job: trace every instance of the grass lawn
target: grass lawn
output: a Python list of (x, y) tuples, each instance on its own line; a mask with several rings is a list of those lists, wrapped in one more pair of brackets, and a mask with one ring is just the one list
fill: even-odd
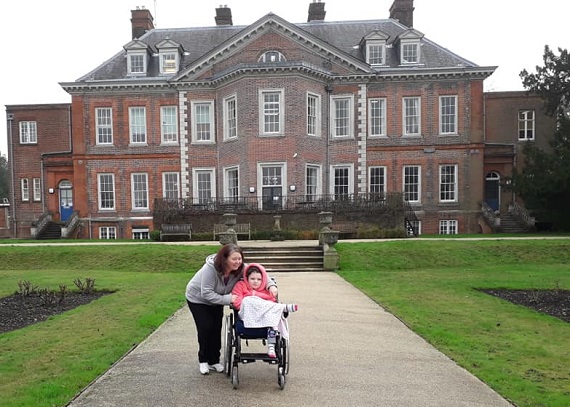
[(337, 249), (340, 255), (340, 275), (401, 319), (414, 331), (518, 406), (568, 406), (570, 398), (570, 324), (477, 291), (477, 288), (539, 289), (570, 289), (570, 240), (537, 240), (509, 241), (505, 240), (467, 241), (460, 239), (442, 242), (426, 240), (419, 241), (400, 241), (377, 243), (338, 244)]
[[(412, 329), (518, 406), (568, 406), (570, 377), (569, 344), (570, 324), (479, 292), (475, 288), (570, 288), (570, 240), (478, 241), (425, 239), (362, 243), (338, 243), (337, 248), (341, 257), (339, 274), (404, 321)], [(202, 265), (204, 258), (219, 247), (206, 242), (204, 246), (113, 244), (90, 246), (16, 246), (0, 245), (0, 297), (16, 292), (19, 280), (28, 280), (37, 285), (56, 289), (62, 283), (73, 289), (73, 279), (95, 278), (97, 289), (117, 291), (93, 302), (33, 326), (0, 335), (0, 396), (2, 406), (63, 406), (77, 393), (148, 335), (184, 303), (184, 286), (193, 273)]]

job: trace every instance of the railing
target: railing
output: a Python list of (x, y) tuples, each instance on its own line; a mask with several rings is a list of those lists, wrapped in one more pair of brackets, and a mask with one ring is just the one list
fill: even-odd
[(80, 220), (78, 211), (73, 211), (72, 215), (69, 218), (66, 222), (61, 228), (62, 238), (66, 238), (70, 236), (74, 231), (80, 223)]
[(31, 237), (35, 239), (39, 236), (40, 236), (43, 231), (46, 227), (48, 223), (52, 221), (52, 213), (48, 211), (49, 212), (45, 212), (40, 216), (38, 220), (33, 222), (32, 225), (30, 233)]
[(500, 217), (495, 216), (495, 212), (486, 202), (482, 202), (482, 214), (491, 228), (494, 232), (498, 232), (500, 229)]
[(535, 228), (535, 218), (530, 215), (524, 207), (515, 202), (510, 203), (508, 208), (508, 212), (517, 218), (523, 221), (527, 227), (531, 228)]

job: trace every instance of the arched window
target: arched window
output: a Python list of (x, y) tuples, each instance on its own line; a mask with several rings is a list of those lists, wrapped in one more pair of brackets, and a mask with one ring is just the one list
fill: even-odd
[(286, 60), (283, 54), (278, 51), (268, 51), (263, 54), (259, 58), (258, 62), (264, 63), (281, 62), (286, 61)]

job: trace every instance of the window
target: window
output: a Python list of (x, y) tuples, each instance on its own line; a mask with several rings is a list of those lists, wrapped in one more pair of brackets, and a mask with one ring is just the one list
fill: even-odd
[(237, 137), (237, 112), (236, 97), (232, 96), (224, 100), (224, 139), (233, 139)]
[(382, 44), (367, 44), (367, 51), (366, 55), (367, 57), (367, 62), (371, 65), (385, 65), (385, 46)]
[(115, 239), (117, 238), (116, 231), (116, 227), (111, 227), (107, 226), (105, 227), (99, 227), (99, 238), (102, 239)]
[(333, 104), (332, 109), (332, 137), (353, 137), (353, 131), (352, 127), (353, 117), (353, 96), (349, 97), (335, 97), (331, 100)]
[(133, 209), (149, 209), (148, 200), (148, 181), (146, 173), (135, 173), (131, 175), (132, 206)]
[(21, 178), (21, 197), (22, 201), (28, 201), (30, 200), (29, 195), (29, 181), (27, 178), (23, 178), (22, 180)]
[(129, 74), (134, 75), (141, 75), (146, 73), (146, 52), (142, 53), (129, 53), (128, 60), (128, 68)]
[(239, 197), (239, 172), (237, 167), (234, 167), (225, 169), (225, 185), (226, 183), (225, 192), (225, 198), (232, 202), (236, 202)]
[(160, 53), (160, 74), (167, 74), (176, 73), (177, 71), (178, 60), (177, 56), (178, 56), (176, 52), (167, 52), (163, 53)]
[(177, 113), (177, 106), (162, 106), (161, 109), (161, 135), (162, 143), (176, 143), (178, 140)]
[(441, 165), (440, 168), (440, 202), (457, 202), (457, 165)]
[(371, 196), (383, 198), (385, 194), (386, 190), (386, 167), (379, 166), (377, 167), (369, 167), (369, 192)]
[(193, 126), (192, 125), (193, 133), (192, 140), (199, 143), (210, 142), (214, 142), (213, 125), (214, 120), (213, 113), (213, 102), (192, 102)]
[(320, 136), (320, 96), (313, 94), (307, 94), (307, 134), (311, 136)]
[(41, 182), (40, 178), (33, 178), (33, 200), (37, 202), (37, 201), (41, 201), (41, 195), (42, 197), (41, 188)]
[(278, 62), (286, 61), (286, 60), (283, 54), (282, 54), (278, 51), (268, 51), (263, 54), (260, 57), (258, 61), (263, 63)]
[(306, 183), (305, 200), (309, 202), (315, 202), (318, 198), (321, 193), (320, 174), (321, 170), (320, 166), (311, 165), (307, 165), (306, 170)]
[(340, 165), (338, 166), (333, 166), (331, 173), (332, 179), (331, 185), (332, 189), (332, 193), (335, 200), (342, 200), (349, 199), (351, 194), (353, 193), (354, 184), (353, 179), (353, 165)]
[(369, 99), (369, 136), (386, 136), (386, 100), (382, 98), (383, 99)]
[(283, 125), (283, 114), (282, 110), (283, 96), (283, 91), (262, 91), (260, 97), (260, 118), (261, 116), (260, 125), (260, 133), (263, 135), (270, 135), (281, 134)]
[(439, 225), (439, 234), (456, 234), (458, 233), (457, 229), (458, 225), (457, 224), (457, 220), (440, 220)]
[(163, 175), (163, 196), (165, 199), (177, 201), (180, 197), (179, 176), (177, 172), (164, 172)]
[(421, 221), (417, 220), (410, 220), (409, 223), (410, 223), (413, 230), (409, 229), (407, 224), (406, 226), (405, 224), (405, 228), (407, 232), (407, 236), (409, 237), (413, 237), (414, 235), (414, 230), (416, 235), (421, 235)]
[(421, 109), (419, 97), (405, 97), (403, 100), (403, 126), (404, 124), (403, 133), (405, 136), (412, 135), (420, 135), (420, 109)]
[(535, 115), (534, 110), (523, 110), (519, 112), (518, 123), (519, 123), (518, 127), (519, 131), (519, 140), (534, 140), (535, 136)]
[(98, 174), (98, 190), (99, 192), (98, 197), (99, 199), (98, 206), (100, 210), (115, 210), (115, 197), (114, 178), (114, 174)]
[(132, 239), (137, 240), (147, 240), (150, 238), (149, 233), (149, 229), (147, 228), (133, 228), (132, 231)]
[(215, 196), (215, 190), (214, 169), (193, 169), (193, 184), (195, 203), (200, 204), (206, 204), (210, 202)]
[(440, 99), (440, 134), (457, 134), (457, 96), (441, 96)]
[(96, 108), (96, 144), (113, 144), (112, 118), (112, 108)]
[(146, 139), (146, 111), (145, 107), (130, 107), (129, 110), (130, 136), (130, 142), (134, 144), (145, 144), (147, 140)]
[(420, 182), (420, 166), (404, 166), (403, 180), (403, 184), (404, 200), (410, 202), (420, 202), (421, 195)]
[(419, 43), (401, 43), (401, 64), (412, 64), (419, 63)]
[(37, 123), (34, 121), (23, 121), (19, 123), (20, 135), (20, 144), (37, 144)]

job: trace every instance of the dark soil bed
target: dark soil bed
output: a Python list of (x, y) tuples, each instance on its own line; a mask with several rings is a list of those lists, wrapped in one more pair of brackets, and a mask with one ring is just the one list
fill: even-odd
[(82, 293), (70, 292), (66, 294), (64, 300), (60, 303), (50, 304), (46, 305), (44, 299), (36, 295), (23, 296), (16, 294), (6, 297), (0, 299), (0, 333), (7, 332), (22, 328), (35, 323), (47, 320), (51, 316), (56, 315), (88, 303), (105, 295), (112, 293), (108, 291), (95, 291), (90, 293)]

